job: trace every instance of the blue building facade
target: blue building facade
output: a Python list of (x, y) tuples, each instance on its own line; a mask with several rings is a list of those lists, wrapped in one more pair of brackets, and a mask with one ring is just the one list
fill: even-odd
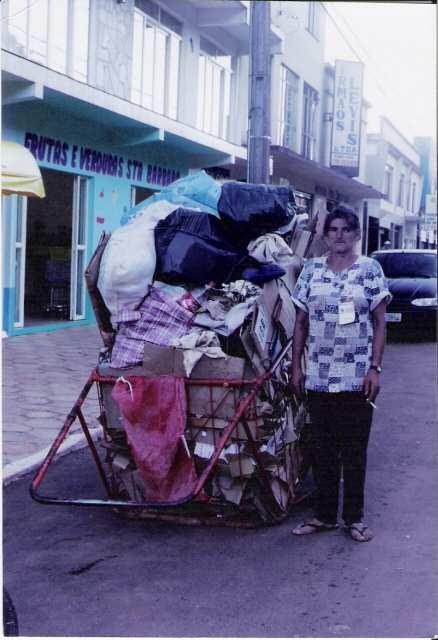
[[(205, 9), (202, 2), (135, 0), (40, 0), (37, 11), (32, 0), (20, 0), (20, 12), (13, 1), (2, 2), (2, 139), (17, 142), (30, 150), (40, 167), (47, 197), (43, 198), (3, 196), (3, 290), (2, 313), (3, 334), (16, 335), (94, 323), (94, 315), (85, 290), (83, 273), (103, 230), (111, 231), (119, 226), (124, 215), (133, 206), (180, 177), (203, 168), (219, 167), (226, 176), (243, 177), (247, 152), (242, 143), (242, 123), (232, 110), (238, 111), (240, 79), (247, 76), (247, 68), (238, 61), (247, 54), (249, 27), (248, 3), (235, 0), (219, 3), (225, 11), (219, 16), (216, 7)], [(199, 10), (206, 26), (199, 25)]]

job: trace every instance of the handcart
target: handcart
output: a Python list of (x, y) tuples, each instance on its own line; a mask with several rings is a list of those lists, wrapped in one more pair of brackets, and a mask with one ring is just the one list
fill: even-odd
[[(294, 405), (277, 373), (288, 364), (287, 355), (291, 345), (290, 341), (280, 352), (269, 370), (254, 379), (240, 380), (185, 379), (187, 396), (190, 400), (190, 390), (196, 387), (207, 388), (210, 399), (207, 420), (214, 421), (215, 413), (224, 401), (231, 397), (236, 412), (217, 437), (210, 457), (207, 461), (196, 456), (196, 429), (202, 430), (202, 425), (187, 424), (186, 439), (190, 455), (195, 458), (198, 480), (193, 491), (176, 502), (159, 503), (149, 502), (128, 494), (113, 463), (119, 452), (129, 452), (124, 431), (120, 426), (115, 427), (115, 406), (110, 393), (118, 377), (105, 374), (105, 367), (98, 367), (92, 372), (41, 466), (34, 477), (30, 490), (32, 498), (43, 504), (78, 506), (100, 506), (113, 508), (123, 515), (133, 518), (168, 520), (181, 523), (230, 525), (248, 527), (279, 523), (287, 516), (291, 505), (303, 498), (300, 488), (308, 468), (301, 440), (303, 433), (296, 433), (298, 439), (293, 442), (286, 442), (287, 416)], [(47, 496), (40, 493), (40, 487), (52, 462), (76, 419), (78, 419), (86, 438), (107, 496), (105, 499), (89, 499)], [(245, 475), (244, 465), (250, 457), (253, 467), (250, 476), (245, 479), (247, 497), (237, 505), (217, 495), (213, 488), (215, 472), (222, 463), (222, 455), (226, 446), (233, 439), (239, 450), (233, 461), (240, 478)], [(100, 447), (95, 445), (81, 407), (93, 386), (96, 385), (101, 412), (100, 419), (103, 429), (103, 440)], [(256, 399), (264, 385), (271, 383), (277, 388), (278, 403), (268, 421), (258, 414)], [(272, 443), (277, 455), (268, 452), (254, 433), (254, 426), (262, 423), (262, 439)], [(99, 455), (98, 447), (105, 452), (104, 459)]]
[[(141, 475), (130, 450), (119, 408), (112, 396), (114, 385), (122, 378), (129, 382), (130, 376), (151, 376), (141, 367), (117, 370), (104, 363), (99, 364), (91, 373), (31, 484), (31, 497), (42, 504), (103, 507), (111, 508), (123, 517), (162, 520), (188, 524), (203, 524), (244, 527), (248, 528), (279, 523), (289, 514), (290, 507), (309, 495), (313, 487), (307, 474), (310, 467), (307, 442), (306, 415), (302, 404), (299, 408), (290, 392), (289, 375), (290, 353), (292, 342), (292, 338), (281, 347), (267, 369), (255, 377), (251, 369), (245, 369), (240, 377), (211, 377), (203, 376), (184, 378), (187, 406), (187, 419), (184, 439), (187, 455), (192, 457), (197, 480), (190, 492), (174, 501), (153, 501), (145, 499), (142, 490)], [(76, 420), (80, 423), (106, 494), (105, 498), (58, 497), (45, 495), (39, 491), (49, 468)], [(104, 345), (109, 347), (113, 338), (109, 315), (96, 285), (100, 261), (108, 236), (104, 233), (85, 273), (86, 282)], [(83, 405), (94, 384), (97, 390), (103, 438), (96, 446), (83, 411)], [(202, 390), (202, 418), (190, 408)], [(206, 448), (203, 444), (205, 435), (209, 444)]]

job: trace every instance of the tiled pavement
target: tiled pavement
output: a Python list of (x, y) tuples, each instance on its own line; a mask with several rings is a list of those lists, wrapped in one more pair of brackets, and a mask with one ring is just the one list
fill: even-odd
[[(25, 465), (28, 461), (37, 460), (53, 441), (84, 385), (92, 368), (96, 365), (99, 351), (102, 345), (99, 333), (95, 326), (71, 328), (45, 333), (2, 338), (3, 362), (3, 414), (2, 418), (3, 444), (3, 470), (8, 470)], [(90, 428), (98, 428), (97, 416), (99, 412), (96, 392), (93, 386), (83, 410)], [(78, 431), (82, 431), (78, 422), (75, 422), (68, 440), (72, 442), (79, 439)]]

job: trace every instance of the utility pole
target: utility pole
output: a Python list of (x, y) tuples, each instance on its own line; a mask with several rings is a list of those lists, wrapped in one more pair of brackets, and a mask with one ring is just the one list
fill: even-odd
[(271, 97), (270, 84), (270, 72), (271, 64), (269, 39), (270, 35), (270, 0), (252, 0), (250, 4), (250, 75), (248, 152), (247, 175), (248, 182), (269, 184), (270, 125), (270, 101)]

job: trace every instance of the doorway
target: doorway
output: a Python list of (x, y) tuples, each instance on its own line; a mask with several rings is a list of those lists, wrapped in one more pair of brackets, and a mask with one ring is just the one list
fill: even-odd
[(368, 216), (368, 244), (367, 251), (368, 255), (375, 251), (379, 249), (379, 223), (378, 219), (372, 216)]
[(87, 205), (87, 178), (42, 168), (41, 172), (47, 197), (41, 199), (27, 198), (21, 209), (20, 216), (22, 233), (21, 244), (23, 248), (21, 265), (17, 265), (20, 272), (21, 288), (16, 281), (16, 312), (15, 326), (22, 327), (50, 324), (85, 318), (85, 289), (83, 279), (85, 264)]
[(157, 192), (156, 190), (146, 188), (142, 187), (132, 186), (131, 189), (131, 206), (133, 207), (139, 204)]

